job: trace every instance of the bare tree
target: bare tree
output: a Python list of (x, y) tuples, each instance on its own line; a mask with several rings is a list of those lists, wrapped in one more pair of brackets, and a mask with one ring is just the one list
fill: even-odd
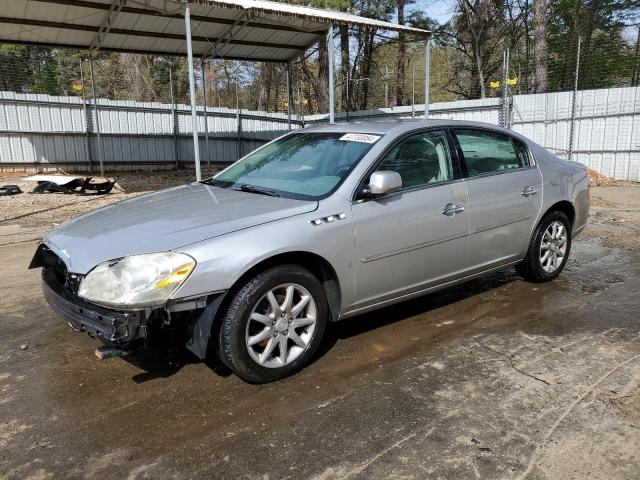
[(273, 72), (273, 64), (269, 63), (263, 63), (261, 65), (259, 77), (259, 96), (258, 109), (266, 111), (270, 110), (272, 92)]
[(494, 36), (495, 32), (494, 25), (499, 17), (491, 0), (477, 0), (473, 3), (469, 0), (459, 0), (460, 6), (463, 13), (462, 20), (464, 23), (464, 29), (468, 35), (470, 40), (473, 74), (480, 98), (486, 98), (486, 93), (487, 73), (485, 68), (491, 48), (491, 44), (495, 45), (496, 43)]
[(547, 91), (548, 87), (548, 54), (546, 24), (547, 23), (546, 8), (546, 0), (534, 0), (534, 88), (536, 93), (542, 93)]
[[(405, 104), (405, 89), (406, 77), (405, 73), (406, 61), (406, 47), (405, 34), (401, 32), (399, 35), (398, 49), (397, 70), (396, 97), (396, 105), (400, 106)], [(405, 4), (405, 0), (397, 0), (398, 24), (403, 26), (405, 23), (405, 17), (404, 12)]]
[(341, 102), (342, 106), (341, 111), (350, 111), (350, 92), (351, 86), (349, 80), (350, 61), (349, 46), (349, 30), (347, 26), (340, 26), (340, 33), (341, 65), (342, 89)]

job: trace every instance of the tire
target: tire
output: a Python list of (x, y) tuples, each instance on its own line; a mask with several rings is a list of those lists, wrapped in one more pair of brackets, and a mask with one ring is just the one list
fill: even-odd
[(281, 265), (257, 274), (233, 294), (221, 322), (218, 341), (218, 354), (223, 363), (241, 378), (252, 383), (266, 383), (282, 379), (299, 371), (313, 359), (320, 345), (326, 328), (328, 316), (328, 305), (322, 285), (310, 271), (298, 265)]
[[(516, 271), (528, 281), (539, 283), (550, 281), (558, 276), (566, 264), (570, 253), (572, 238), (571, 239), (572, 226), (566, 214), (560, 211), (554, 211), (547, 214), (539, 223), (532, 237), (524, 260), (516, 266)], [(553, 238), (554, 225), (557, 229), (557, 237)], [(548, 254), (545, 261), (545, 254)], [(558, 227), (562, 226), (562, 230)]]

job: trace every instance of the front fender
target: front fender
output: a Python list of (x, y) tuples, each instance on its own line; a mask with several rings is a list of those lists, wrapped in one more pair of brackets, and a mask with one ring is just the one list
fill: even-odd
[[(351, 302), (354, 292), (353, 257), (354, 253), (352, 220), (350, 202), (338, 197), (332, 197), (330, 202), (321, 202), (321, 207), (316, 211), (253, 227), (183, 247), (179, 251), (190, 255), (197, 260), (197, 265), (187, 282), (176, 292), (175, 297), (188, 297), (201, 295), (216, 291), (228, 291), (249, 270), (260, 263), (280, 254), (295, 252), (305, 252), (317, 255), (325, 259), (333, 268), (340, 284), (342, 299), (347, 304)], [(336, 219), (332, 222), (313, 225), (311, 220), (344, 212), (344, 218)]]

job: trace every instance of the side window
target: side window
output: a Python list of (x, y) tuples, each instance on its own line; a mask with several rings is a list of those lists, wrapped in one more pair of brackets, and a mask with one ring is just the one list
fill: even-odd
[(389, 170), (398, 172), (402, 178), (403, 189), (417, 187), (447, 181), (453, 179), (451, 160), (446, 135), (443, 131), (428, 131), (411, 136), (394, 147), (378, 166), (376, 170)]
[(524, 144), (518, 140), (512, 139), (512, 142), (515, 148), (519, 161), (521, 161), (522, 165), (530, 167), (531, 163), (528, 150)]
[(508, 136), (493, 132), (477, 130), (457, 129), (455, 133), (464, 157), (469, 176), (497, 173), (522, 168), (528, 165), (528, 157), (526, 149), (520, 142), (514, 141)]

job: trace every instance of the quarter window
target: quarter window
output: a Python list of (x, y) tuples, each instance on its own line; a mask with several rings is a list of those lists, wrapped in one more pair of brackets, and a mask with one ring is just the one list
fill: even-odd
[(446, 134), (442, 131), (428, 131), (411, 136), (395, 146), (379, 165), (376, 170), (388, 170), (395, 171), (400, 174), (403, 184), (403, 189), (418, 187), (451, 180), (453, 176), (450, 156)]
[(469, 176), (473, 176), (504, 172), (525, 167), (529, 164), (527, 150), (521, 143), (512, 139), (508, 136), (493, 132), (461, 129), (456, 129), (455, 133), (463, 154)]

